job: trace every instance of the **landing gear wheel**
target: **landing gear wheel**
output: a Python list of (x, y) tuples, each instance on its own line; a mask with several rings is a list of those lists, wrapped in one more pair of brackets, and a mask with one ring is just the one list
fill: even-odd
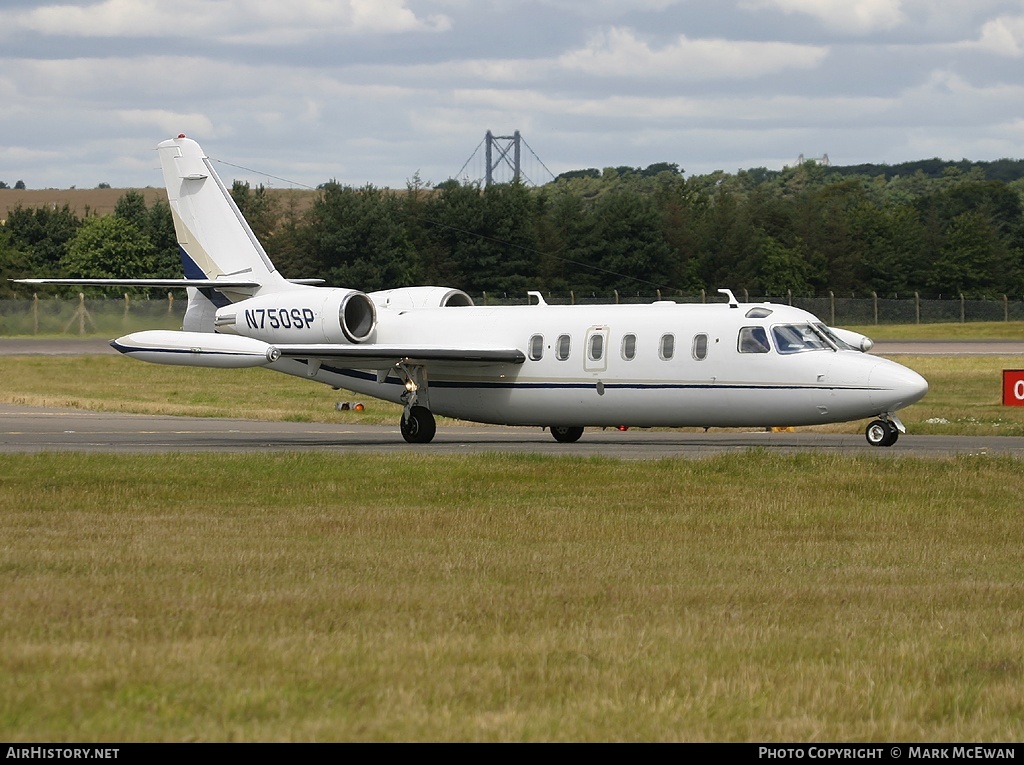
[(584, 432), (584, 427), (556, 426), (550, 428), (551, 433), (555, 440), (561, 443), (570, 443), (578, 441)]
[(429, 443), (433, 438), (436, 432), (436, 424), (432, 414), (425, 406), (412, 406), (408, 416), (403, 415), (400, 426), (403, 437), (408, 443)]
[(879, 419), (869, 423), (865, 432), (866, 440), (870, 445), (878, 447), (886, 447), (891, 446), (896, 443), (899, 435), (899, 431), (894, 423)]

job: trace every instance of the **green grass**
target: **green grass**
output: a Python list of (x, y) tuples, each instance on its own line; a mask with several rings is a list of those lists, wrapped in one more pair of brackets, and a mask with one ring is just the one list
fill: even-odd
[(851, 326), (847, 328), (865, 335), (877, 341), (920, 340), (1024, 340), (1024, 322), (969, 322), (965, 323), (950, 323), (891, 325), (880, 324), (876, 325)]
[(931, 460), (806, 455), (785, 457), (758, 451), (701, 460), (626, 461), (518, 456), (161, 455), (7, 455), (0, 482), (0, 741), (844, 741), (1015, 742), (1024, 718), (1024, 592), (1020, 580), (1024, 475), (1019, 461), (983, 457)]

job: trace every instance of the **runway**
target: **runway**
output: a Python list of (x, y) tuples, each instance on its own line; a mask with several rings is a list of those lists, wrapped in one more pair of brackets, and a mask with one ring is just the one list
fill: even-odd
[(462, 454), (505, 453), (645, 460), (672, 458), (694, 458), (759, 449), (785, 454), (803, 452), (890, 457), (949, 457), (957, 455), (1010, 455), (1024, 458), (1024, 438), (903, 435), (895, 446), (887, 448), (871, 447), (861, 434), (747, 431), (698, 433), (663, 430), (588, 429), (578, 443), (560, 444), (542, 429), (475, 425), (439, 426), (433, 443), (420, 445), (406, 443), (396, 426), (268, 422), (249, 420), (158, 416), (41, 408), (0, 404), (0, 453), (78, 452), (154, 454), (170, 452), (304, 452), (458, 455)]

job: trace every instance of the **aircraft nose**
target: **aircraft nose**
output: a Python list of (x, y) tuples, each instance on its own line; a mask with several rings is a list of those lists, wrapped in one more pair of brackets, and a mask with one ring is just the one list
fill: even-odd
[(897, 363), (887, 360), (880, 360), (870, 371), (868, 381), (872, 389), (871, 398), (873, 404), (881, 411), (893, 411), (910, 405), (922, 399), (928, 391), (928, 381), (916, 372)]

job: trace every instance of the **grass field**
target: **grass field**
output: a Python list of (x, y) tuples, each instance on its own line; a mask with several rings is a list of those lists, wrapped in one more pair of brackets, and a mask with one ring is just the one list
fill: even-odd
[[(3, 455), (0, 487), (0, 740), (12, 742), (251, 741), (497, 741), (1018, 742), (1024, 734), (1024, 587), (1021, 582), (1024, 474), (1020, 460), (979, 456), (932, 460), (815, 454), (783, 456), (760, 450), (702, 460), (627, 461), (526, 456), (220, 455)], [(367, 399), (365, 412), (333, 410), (345, 393), (261, 370), (206, 370), (147, 365), (115, 357), (4, 358), (0, 370), (0, 401), (213, 416), (395, 423), (399, 408)], [(921, 357), (899, 358), (931, 381), (928, 397), (901, 413), (911, 432), (1024, 434), (1024, 411), (999, 405), (999, 371), (1020, 357)]]
[(0, 608), (0, 741), (837, 741), (1016, 742), (1024, 731), (1024, 593), (1020, 577), (1024, 473), (1018, 461), (980, 457), (935, 461), (752, 453), (703, 460), (623, 461), (519, 456), (407, 457), (310, 455), (104, 456), (73, 454), (5, 457), (0, 484)]

